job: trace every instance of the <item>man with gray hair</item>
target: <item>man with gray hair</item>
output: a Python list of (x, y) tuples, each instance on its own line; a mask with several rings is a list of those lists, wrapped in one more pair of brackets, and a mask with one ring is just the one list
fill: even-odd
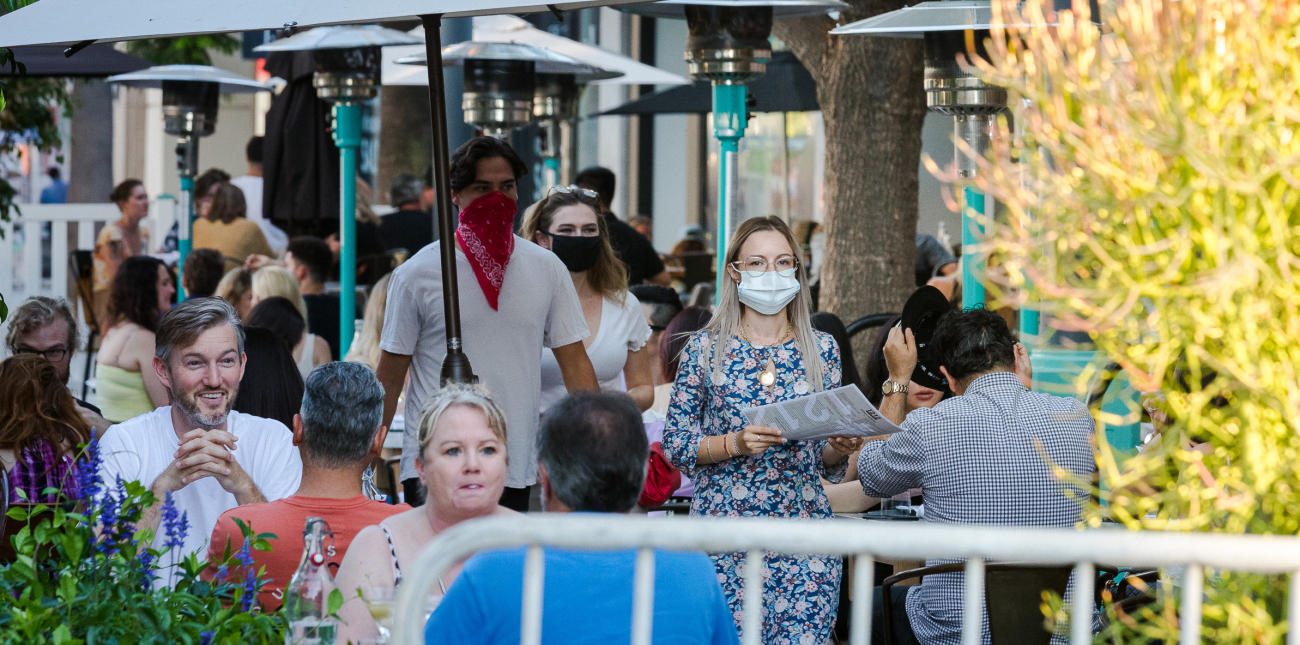
[[(44, 296), (33, 296), (22, 303), (11, 315), (5, 342), (11, 355), (28, 354), (39, 354), (52, 364), (65, 385), (69, 380), (71, 359), (78, 346), (78, 330), (72, 312), (66, 301)], [(103, 418), (99, 408), (89, 403), (74, 397), (80, 413), (97, 435), (101, 435), (111, 424)]]
[(282, 604), (283, 589), (298, 566), (304, 546), (303, 531), (308, 516), (325, 518), (334, 536), (326, 554), (329, 563), (340, 563), (352, 540), (363, 527), (375, 525), (388, 516), (410, 509), (408, 505), (392, 505), (367, 498), (362, 491), (362, 475), (372, 459), (380, 454), (388, 430), (381, 425), (384, 391), (371, 369), (358, 363), (332, 362), (316, 367), (306, 379), (301, 409), (293, 421), (293, 443), (298, 446), (302, 464), (302, 480), (294, 495), (275, 501), (236, 507), (223, 513), (217, 521), (209, 545), (209, 560), (216, 560), (239, 549), (244, 539), (235, 519), (241, 520), (258, 533), (273, 533), (271, 552), (253, 551), (255, 564), (265, 567), (267, 580), (258, 597), (264, 610), (273, 611)]
[[(649, 449), (639, 409), (626, 394), (582, 392), (568, 396), (546, 411), (538, 436), (539, 477), (545, 511), (627, 514), (636, 505), (645, 477)], [(544, 549), (542, 640), (546, 642), (584, 644), (628, 642), (631, 637), (633, 584), (636, 552)], [(520, 639), (525, 548), (483, 552), (469, 559), (426, 624), (425, 643), (462, 645), (519, 643)], [(737, 630), (711, 561), (705, 554), (655, 550), (652, 632), (655, 642), (724, 645), (739, 643)]]
[(155, 530), (155, 545), (160, 546), (168, 537), (157, 532), (163, 500), (170, 495), (178, 512), (187, 515), (189, 528), (176, 557), (203, 552), (218, 515), (232, 507), (283, 498), (298, 488), (302, 465), (287, 427), (276, 421), (231, 410), (245, 368), (244, 335), (234, 308), (221, 298), (192, 298), (172, 308), (162, 319), (157, 333), (153, 370), (169, 392), (170, 404), (108, 428), (100, 443), (102, 480), (109, 486), (118, 479), (146, 484), (158, 501), (144, 512), (136, 528)]
[(390, 190), (390, 204), (399, 210), (393, 213), (381, 217), (380, 232), (387, 250), (404, 249), (413, 254), (434, 240), (434, 233), (431, 213), (421, 208), (421, 196), (424, 183), (418, 178), (409, 174), (400, 174), (394, 180)]

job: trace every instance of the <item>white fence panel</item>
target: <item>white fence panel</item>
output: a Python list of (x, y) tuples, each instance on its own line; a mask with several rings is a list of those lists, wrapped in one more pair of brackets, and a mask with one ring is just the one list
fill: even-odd
[[(1293, 536), (1254, 536), (1133, 531), (1111, 528), (1083, 530), (1018, 527), (770, 519), (664, 518), (540, 514), (517, 517), (496, 516), (463, 522), (442, 533), (423, 550), (407, 572), (399, 589), (393, 642), (403, 645), (422, 643), (427, 597), (438, 576), (476, 552), (530, 546), (524, 578), (523, 633), (536, 640), (542, 604), (541, 545), (573, 549), (658, 549), (712, 552), (749, 552), (748, 560), (758, 562), (757, 553), (812, 553), (856, 556), (854, 596), (850, 614), (854, 617), (850, 643), (866, 645), (870, 631), (872, 564), (873, 558), (904, 559), (950, 558), (966, 560), (966, 607), (978, 607), (981, 591), (984, 562), (1002, 562), (1075, 567), (1076, 590), (1071, 608), (1071, 641), (1076, 645), (1091, 643), (1093, 563), (1127, 567), (1187, 567), (1183, 582), (1184, 602), (1180, 616), (1183, 642), (1200, 643), (1201, 589), (1204, 568), (1291, 575), (1290, 620), (1295, 621), (1300, 610), (1300, 538)], [(750, 589), (757, 567), (746, 567), (746, 643), (756, 643), (760, 634), (752, 627), (759, 612), (749, 610), (749, 602), (762, 597)], [(983, 612), (964, 611), (963, 640), (978, 642)], [(642, 631), (653, 608), (639, 606), (653, 597), (637, 592), (633, 620)], [(654, 571), (639, 560), (634, 588), (642, 592), (642, 574)], [(1292, 629), (1287, 638), (1288, 645), (1300, 645), (1300, 630)]]
[[(27, 204), (19, 206), (20, 210), (9, 222), (0, 223), (4, 236), (0, 243), (0, 291), (11, 311), (29, 297), (37, 295), (64, 298), (73, 306), (83, 342), (88, 332), (76, 293), (69, 290), (70, 256), (73, 250), (92, 251), (97, 231), (104, 225), (121, 218), (118, 208), (112, 203), (90, 204)], [(149, 215), (141, 224), (149, 231), (152, 253), (160, 246), (177, 217), (176, 201), (168, 196), (151, 202)], [(82, 368), (88, 359), (82, 346), (73, 358), (71, 387), (76, 394), (80, 394)], [(0, 326), (0, 339), (7, 335), (8, 321)], [(0, 347), (0, 356), (7, 355), (7, 350)], [(44, 229), (49, 224), (48, 239)]]

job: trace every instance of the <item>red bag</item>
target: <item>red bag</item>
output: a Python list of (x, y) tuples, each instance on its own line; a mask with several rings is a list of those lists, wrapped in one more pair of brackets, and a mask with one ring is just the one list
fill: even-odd
[(662, 505), (681, 485), (682, 475), (667, 459), (663, 452), (661, 442), (654, 442), (650, 447), (648, 466), (644, 487), (637, 503), (644, 508), (654, 508)]

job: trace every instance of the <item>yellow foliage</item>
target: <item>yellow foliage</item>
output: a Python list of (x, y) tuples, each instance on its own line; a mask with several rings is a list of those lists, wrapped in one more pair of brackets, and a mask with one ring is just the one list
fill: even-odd
[[(1007, 88), (1018, 135), (1013, 138), (1005, 120), (973, 183), (1004, 206), (1004, 214), (985, 223), (992, 295), (1014, 302), (1028, 293), (1063, 328), (1090, 332), (1101, 350), (1125, 369), (1141, 390), (1164, 390), (1166, 410), (1174, 420), (1157, 449), (1120, 468), (1107, 453), (1101, 469), (1114, 485), (1108, 511), (1131, 528), (1295, 534), (1300, 527), (1300, 378), (1300, 68), (1300, 1), (1132, 0), (1101, 2), (1101, 16), (1090, 16), (1085, 3), (1054, 15), (1050, 2), (994, 0), (995, 22), (1042, 26), (993, 29), (986, 59), (970, 62), (984, 81)], [(1278, 642), (1285, 632), (1285, 580), (1269, 576), (1209, 575), (1204, 636), (1212, 642)], [(1129, 626), (1129, 638), (1166, 638), (1175, 627), (1169, 606)], [(1208, 444), (1204, 454), (1185, 449), (1191, 442)]]

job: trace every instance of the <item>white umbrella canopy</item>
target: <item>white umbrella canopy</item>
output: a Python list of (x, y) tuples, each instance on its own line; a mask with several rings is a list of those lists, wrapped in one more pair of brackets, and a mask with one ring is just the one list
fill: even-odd
[(599, 6), (625, 4), (639, 0), (589, 0), (546, 4), (532, 0), (373, 0), (365, 3), (351, 0), (223, 0), (218, 3), (177, 0), (43, 0), (0, 17), (0, 47), (46, 44), (72, 44), (88, 41), (108, 41), (282, 28), (288, 24), (303, 28), (314, 26), (360, 23), (412, 18), (433, 14), (454, 17), (556, 10), (563, 11)]
[[(473, 40), (479, 42), (493, 42), (527, 44), (555, 52), (602, 69), (622, 73), (617, 77), (590, 81), (592, 85), (608, 84), (631, 85), (682, 85), (691, 83), (688, 79), (607, 50), (557, 35), (535, 27), (523, 19), (510, 15), (479, 16), (473, 19)], [(383, 85), (427, 85), (428, 78), (424, 68), (396, 63), (397, 59), (424, 53), (424, 46), (397, 46), (384, 49), (381, 75)], [(418, 27), (407, 33), (423, 39), (423, 27)]]

